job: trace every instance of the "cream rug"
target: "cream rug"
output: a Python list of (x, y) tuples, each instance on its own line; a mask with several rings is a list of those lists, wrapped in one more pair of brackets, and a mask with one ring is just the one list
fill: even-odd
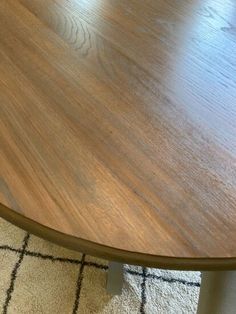
[(143, 313), (150, 314), (177, 314), (181, 313), (186, 314), (196, 313), (200, 282), (200, 273), (194, 272), (170, 271), (130, 266), (125, 265), (125, 281), (122, 296), (111, 296), (107, 294), (105, 287), (106, 282), (107, 262), (103, 260), (95, 258), (62, 248), (29, 234), (18, 228), (0, 219), (0, 291), (1, 313), (16, 314), (88, 314), (92, 313), (109, 314)]

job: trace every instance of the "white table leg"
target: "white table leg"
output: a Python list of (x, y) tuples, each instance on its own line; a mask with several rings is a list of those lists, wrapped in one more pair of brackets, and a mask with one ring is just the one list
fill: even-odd
[(122, 293), (123, 281), (123, 264), (115, 262), (109, 262), (109, 265), (107, 277), (107, 292), (113, 295), (119, 295)]
[(198, 310), (197, 314), (236, 314), (236, 271), (214, 271), (210, 272), (202, 272), (202, 280), (199, 299)]

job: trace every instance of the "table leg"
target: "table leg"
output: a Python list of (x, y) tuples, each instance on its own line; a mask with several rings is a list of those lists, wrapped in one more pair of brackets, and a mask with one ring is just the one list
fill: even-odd
[(197, 314), (236, 314), (236, 271), (213, 271), (211, 272), (203, 272), (199, 299), (198, 310)]
[(107, 277), (107, 292), (113, 295), (119, 295), (122, 293), (123, 281), (123, 264), (115, 262), (109, 262), (109, 265)]

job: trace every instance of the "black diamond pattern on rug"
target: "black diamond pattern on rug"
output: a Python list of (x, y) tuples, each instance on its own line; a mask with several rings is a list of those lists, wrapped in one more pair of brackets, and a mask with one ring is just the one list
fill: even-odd
[[(158, 313), (162, 314), (169, 313), (195, 313), (197, 305), (200, 282), (200, 274), (196, 272), (185, 272), (161, 270), (125, 265), (125, 281), (122, 296), (111, 296), (107, 294), (105, 287), (108, 266), (106, 261), (65, 249), (26, 233), (0, 219), (0, 277), (4, 279), (0, 285), (0, 300), (3, 314), (20, 313), (60, 313), (64, 314), (93, 313), (133, 313), (150, 314)], [(3, 263), (9, 265), (9, 267), (3, 267)]]

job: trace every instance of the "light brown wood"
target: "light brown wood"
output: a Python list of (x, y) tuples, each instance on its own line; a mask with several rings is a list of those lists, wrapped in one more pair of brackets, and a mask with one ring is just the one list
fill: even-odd
[(195, 267), (201, 260), (207, 260), (213, 267), (215, 259), (225, 258), (226, 263), (236, 257), (236, 35), (236, 5), (234, 1), (164, 1), (60, 0), (5, 0), (0, 2), (0, 200), (0, 214), (6, 218), (12, 214), (4, 214), (3, 208), (8, 208), (42, 225), (72, 238), (77, 238), (104, 247), (104, 258), (107, 247), (127, 254), (134, 253), (151, 260), (156, 257), (165, 257), (196, 260)]

